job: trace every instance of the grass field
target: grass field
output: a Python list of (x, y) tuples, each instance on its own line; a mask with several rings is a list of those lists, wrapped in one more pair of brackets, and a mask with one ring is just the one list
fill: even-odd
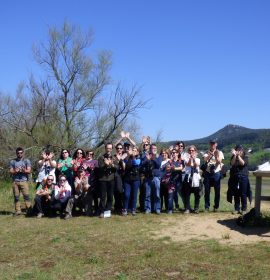
[[(266, 242), (244, 245), (223, 245), (213, 239), (203, 241), (194, 239), (187, 242), (174, 242), (170, 236), (156, 238), (156, 233), (163, 227), (162, 221), (168, 217), (165, 213), (159, 216), (139, 214), (135, 216), (122, 217), (116, 215), (109, 219), (78, 217), (66, 221), (59, 218), (44, 218), (40, 219), (20, 217), (15, 218), (11, 214), (13, 210), (12, 196), (10, 184), (2, 182), (0, 192), (0, 230), (1, 234), (0, 245), (0, 279), (123, 279), (270, 279), (270, 243)], [(221, 208), (221, 212), (229, 212), (233, 207), (225, 201), (226, 181), (223, 180)], [(171, 221), (181, 221), (185, 215), (181, 213), (176, 213), (170, 216)], [(263, 194), (270, 194), (270, 181), (263, 182), (265, 189)], [(214, 214), (201, 212), (202, 216)], [(203, 199), (200, 204), (203, 208)], [(213, 191), (210, 197), (213, 198)], [(252, 186), (254, 182), (252, 177)]]

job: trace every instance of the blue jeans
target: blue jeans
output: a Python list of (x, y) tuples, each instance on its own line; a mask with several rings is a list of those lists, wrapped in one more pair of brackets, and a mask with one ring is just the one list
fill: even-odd
[(140, 180), (136, 180), (138, 181), (124, 181), (124, 209), (127, 210), (130, 204), (130, 207), (132, 211), (136, 210), (137, 197), (138, 191), (140, 184)]
[(145, 211), (148, 212), (154, 211), (156, 212), (160, 212), (160, 179), (157, 177), (153, 177), (155, 178), (145, 178), (144, 182), (146, 195), (145, 196)]
[(220, 198), (220, 190), (221, 186), (220, 179), (221, 181), (221, 176), (220, 172), (213, 173), (205, 172), (204, 182), (205, 190), (205, 209), (209, 209), (210, 205), (210, 190), (213, 185), (215, 193), (214, 204), (214, 208), (217, 209), (219, 208)]
[(249, 180), (247, 176), (238, 175), (233, 178), (233, 190), (235, 206), (235, 210), (238, 211), (240, 210), (240, 199), (241, 201), (242, 206), (241, 209), (242, 211), (246, 211), (247, 209), (247, 190), (249, 182)]
[(168, 211), (172, 211), (173, 209), (174, 196), (174, 192), (170, 192), (172, 193), (168, 193)]
[(173, 199), (175, 204), (175, 208), (179, 208), (178, 193), (180, 197), (183, 203), (184, 203), (184, 202), (182, 194), (182, 187), (183, 183), (182, 182), (182, 177), (181, 180), (177, 181), (176, 184), (174, 192)]

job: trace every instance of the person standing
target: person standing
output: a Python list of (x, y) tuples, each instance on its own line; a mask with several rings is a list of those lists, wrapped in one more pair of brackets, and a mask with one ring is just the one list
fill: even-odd
[(188, 154), (185, 150), (185, 143), (182, 141), (178, 141), (180, 142), (176, 142), (174, 147), (172, 150), (171, 155), (174, 156), (174, 162), (175, 160), (175, 156), (177, 155), (179, 160), (183, 166), (182, 165), (181, 176), (179, 176), (179, 180), (177, 182), (174, 193), (174, 200), (175, 208), (176, 210), (180, 210), (178, 197), (178, 193), (184, 205), (184, 201), (182, 195), (182, 188), (183, 182), (185, 175), (185, 167), (184, 162), (189, 159), (189, 155)]
[(123, 144), (119, 143), (115, 145), (116, 153), (113, 157), (113, 161), (117, 163), (117, 169), (115, 173), (115, 177), (114, 196), (114, 210), (115, 212), (120, 214), (122, 212), (123, 206), (123, 194), (124, 190), (123, 189), (123, 185), (124, 165), (124, 158), (128, 157), (127, 156), (126, 153), (124, 156), (123, 151)]
[[(53, 175), (53, 178), (55, 178), (55, 174), (56, 162), (57, 161), (53, 160), (54, 155), (50, 150), (46, 149), (42, 151), (42, 159), (38, 161), (38, 172), (39, 170), (38, 176), (36, 180), (37, 183), (36, 188), (41, 184), (44, 179), (45, 181), (48, 175)], [(56, 183), (56, 181), (53, 182)]]
[(157, 153), (157, 146), (153, 143), (150, 148), (150, 153), (146, 155), (145, 159), (142, 162), (142, 172), (144, 175), (145, 200), (145, 213), (148, 214), (152, 212), (153, 210), (156, 214), (160, 214), (160, 206), (161, 208), (160, 199), (160, 180), (162, 173), (160, 169), (162, 158)]
[(101, 198), (100, 205), (100, 218), (104, 218), (104, 212), (109, 210), (111, 214), (113, 198), (114, 187), (115, 183), (115, 173), (117, 169), (117, 167), (116, 162), (114, 162), (112, 154), (113, 144), (108, 142), (105, 146), (105, 154), (101, 156), (98, 158), (99, 180), (99, 185)]
[[(80, 167), (82, 166), (84, 161), (85, 161), (85, 156), (86, 158), (85, 151), (83, 149), (77, 148), (79, 149), (76, 149), (73, 155), (72, 162), (73, 177), (75, 178), (77, 176), (77, 172), (79, 168)], [(74, 187), (73, 185), (72, 187)]]
[(140, 153), (138, 147), (134, 146), (132, 150), (129, 151), (129, 155), (125, 158), (124, 162), (125, 162), (124, 166), (125, 170), (124, 177), (124, 199), (122, 215), (127, 216), (129, 209), (133, 216), (136, 215), (136, 207), (138, 190), (140, 185), (140, 175), (139, 170), (141, 162), (140, 155)]
[(60, 154), (60, 158), (58, 159), (57, 164), (58, 178), (61, 174), (65, 175), (68, 181), (71, 186), (73, 185), (73, 180), (72, 163), (72, 159), (70, 155), (70, 153), (68, 149), (62, 149)]
[[(97, 185), (97, 176), (98, 166), (98, 162), (94, 157), (94, 152), (93, 150), (89, 150), (87, 151), (86, 152), (86, 158), (84, 162), (83, 161), (83, 166), (85, 170), (85, 174), (88, 178), (88, 183), (90, 186), (89, 194), (91, 198), (90, 200), (95, 200), (94, 201), (94, 206), (95, 214), (99, 213), (98, 212), (99, 202), (100, 194), (99, 196), (99, 191)], [(91, 216), (92, 214), (92, 208), (91, 206), (88, 213), (87, 214)], [(90, 202), (90, 203), (92, 207), (91, 201)]]
[(189, 157), (185, 161), (185, 176), (183, 182), (182, 192), (183, 196), (185, 210), (184, 213), (188, 215), (191, 211), (190, 200), (191, 193), (194, 193), (194, 213), (198, 214), (199, 212), (200, 194), (201, 190), (200, 185), (200, 180), (201, 178), (199, 172), (200, 162), (200, 158), (199, 160), (198, 155), (197, 148), (193, 145), (191, 145), (188, 149)]
[[(248, 169), (248, 157), (246, 154), (242, 145), (237, 145), (231, 152), (232, 154), (230, 162), (231, 166), (230, 173), (230, 177), (228, 181), (228, 185), (231, 192), (230, 192), (234, 199), (234, 204), (235, 212), (239, 214), (245, 214), (247, 209), (247, 196), (251, 201), (250, 192), (250, 185), (248, 175), (249, 174)], [(240, 209), (240, 200), (241, 202), (241, 212)]]
[(214, 204), (215, 205), (213, 209), (215, 213), (219, 208), (220, 199), (221, 177), (221, 173), (222, 161), (224, 157), (223, 153), (217, 149), (217, 140), (212, 138), (209, 142), (209, 149), (207, 153), (203, 156), (204, 161), (207, 165), (206, 171), (205, 171), (204, 175), (205, 197), (205, 210), (209, 212), (210, 204), (210, 189), (213, 185), (215, 193)]
[(10, 161), (10, 174), (12, 175), (13, 183), (13, 189), (15, 208), (15, 216), (17, 216), (21, 214), (21, 210), (19, 198), (20, 198), (20, 193), (22, 193), (24, 200), (26, 208), (27, 214), (30, 214), (31, 210), (31, 205), (29, 193), (29, 175), (31, 172), (31, 163), (29, 159), (24, 158), (24, 152), (23, 148), (19, 147), (16, 149), (16, 153), (17, 157), (14, 159)]

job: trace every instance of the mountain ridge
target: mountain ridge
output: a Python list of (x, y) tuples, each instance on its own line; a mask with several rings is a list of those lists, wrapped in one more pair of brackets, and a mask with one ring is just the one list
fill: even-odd
[[(199, 146), (197, 147), (208, 145), (210, 139), (217, 139), (218, 145), (221, 148), (228, 145), (239, 144), (248, 145), (259, 144), (263, 148), (270, 148), (270, 129), (254, 129), (248, 128), (238, 125), (233, 124), (229, 124), (214, 133), (208, 136), (202, 138), (190, 140), (183, 141), (188, 145), (193, 144)], [(170, 141), (166, 143), (173, 144), (178, 141)]]

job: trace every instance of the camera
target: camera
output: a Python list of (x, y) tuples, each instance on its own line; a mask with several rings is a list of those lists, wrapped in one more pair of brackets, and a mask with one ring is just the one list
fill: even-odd
[(110, 167), (105, 167), (104, 169), (104, 173), (107, 177), (108, 176), (112, 174), (112, 168)]
[(141, 167), (141, 171), (145, 176), (146, 177), (151, 178), (149, 177), (153, 177), (153, 170), (154, 168), (152, 164), (151, 163), (147, 163)]
[(133, 176), (138, 176), (139, 175), (139, 171), (138, 166), (133, 166), (130, 170), (130, 175)]
[(103, 159), (112, 159), (112, 155), (108, 153), (105, 153), (103, 157), (105, 158)]
[(215, 173), (216, 166), (213, 164), (212, 163), (209, 167), (210, 173), (213, 174)]

